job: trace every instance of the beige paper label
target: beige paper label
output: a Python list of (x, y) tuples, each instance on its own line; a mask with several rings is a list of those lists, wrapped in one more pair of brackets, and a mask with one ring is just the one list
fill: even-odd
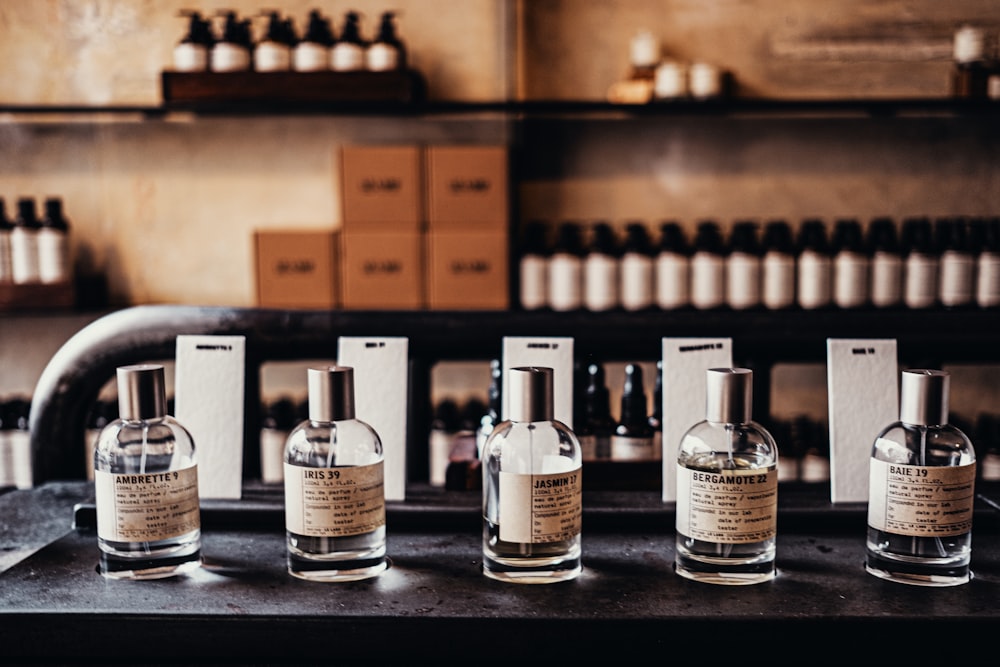
[(289, 532), (312, 537), (345, 537), (369, 533), (385, 524), (384, 475), (383, 461), (371, 465), (331, 468), (313, 468), (284, 463), (286, 527)]
[(677, 532), (689, 538), (716, 543), (741, 544), (759, 542), (776, 536), (778, 472), (775, 466), (759, 470), (743, 470), (707, 471), (690, 469), (678, 464), (677, 518), (676, 523)]
[(537, 475), (499, 472), (499, 525), (500, 539), (507, 542), (541, 544), (568, 540), (580, 534), (582, 525), (582, 500), (581, 467), (567, 472)]
[(919, 466), (890, 463), (873, 459), (870, 463), (870, 476), (868, 526), (897, 535), (920, 537), (934, 537), (959, 535), (972, 530), (976, 463), (960, 466)]
[(197, 465), (182, 470), (156, 473), (119, 474), (100, 471), (95, 471), (95, 486), (98, 536), (103, 539), (115, 542), (151, 542), (179, 536), (200, 528), (200, 518), (197, 473)]

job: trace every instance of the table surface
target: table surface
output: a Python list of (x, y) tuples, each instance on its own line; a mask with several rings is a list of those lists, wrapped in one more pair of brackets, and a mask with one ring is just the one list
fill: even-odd
[[(821, 658), (900, 657), (900, 651), (927, 658), (952, 655), (958, 644), (967, 649), (992, 647), (989, 629), (1000, 628), (1000, 515), (991, 495), (980, 494), (974, 526), (972, 583), (950, 588), (914, 587), (882, 581), (863, 571), (865, 515), (860, 507), (784, 507), (779, 514), (776, 579), (755, 586), (715, 586), (686, 580), (673, 573), (674, 543), (672, 508), (643, 495), (585, 498), (582, 575), (571, 583), (525, 586), (492, 581), (482, 575), (477, 494), (464, 492), (438, 498), (429, 509), (419, 499), (388, 509), (388, 551), (392, 566), (379, 577), (365, 581), (331, 584), (301, 581), (287, 574), (281, 504), (267, 494), (235, 503), (203, 503), (203, 568), (187, 576), (143, 582), (107, 580), (96, 573), (98, 549), (89, 521), (90, 483), (55, 483), (0, 495), (1, 550), (8, 555), (0, 577), (0, 656), (71, 661), (113, 653), (132, 662), (242, 660), (272, 663), (325, 660), (342, 664), (408, 664), (421, 660), (450, 663), (516, 660), (499, 649), (507, 642), (535, 660), (619, 656), (625, 651), (712, 652), (720, 643), (744, 647), (755, 655), (774, 655), (769, 641), (821, 646)], [(862, 651), (858, 642), (878, 643)]]

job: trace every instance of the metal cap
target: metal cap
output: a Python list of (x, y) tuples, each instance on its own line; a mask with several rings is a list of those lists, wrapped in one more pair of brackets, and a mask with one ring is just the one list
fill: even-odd
[(355, 419), (354, 380), (354, 368), (345, 366), (326, 366), (328, 367), (309, 368), (307, 372), (309, 416), (309, 420), (326, 422)]
[(706, 418), (709, 422), (722, 423), (745, 423), (751, 421), (752, 407), (752, 371), (745, 368), (712, 368), (707, 370), (706, 413)]
[(900, 421), (906, 424), (917, 425), (939, 425), (946, 424), (948, 420), (948, 408), (950, 375), (947, 371), (920, 369), (910, 369), (902, 372), (900, 404)]
[(167, 406), (165, 390), (164, 366), (155, 364), (137, 364), (117, 368), (117, 377), (119, 416), (122, 420), (137, 421), (161, 418), (167, 414)]
[(516, 367), (510, 369), (508, 373), (509, 392), (508, 411), (507, 417), (510, 421), (523, 422), (552, 421), (554, 413), (553, 392), (554, 377), (553, 370), (547, 367)]

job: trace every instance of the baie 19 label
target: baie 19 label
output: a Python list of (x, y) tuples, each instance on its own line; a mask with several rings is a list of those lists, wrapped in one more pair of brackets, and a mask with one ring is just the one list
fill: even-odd
[(873, 528), (898, 535), (917, 537), (937, 537), (963, 534), (971, 530), (974, 504), (975, 463), (961, 466), (919, 466), (890, 463), (873, 459), (870, 463), (870, 475), (868, 525)]

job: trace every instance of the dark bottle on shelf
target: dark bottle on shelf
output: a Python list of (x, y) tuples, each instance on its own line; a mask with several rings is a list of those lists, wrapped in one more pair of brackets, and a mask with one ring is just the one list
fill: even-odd
[(209, 61), (211, 72), (224, 72), (247, 71), (251, 69), (252, 37), (249, 27), (249, 20), (240, 20), (235, 11), (228, 10), (222, 13), (224, 20), (222, 35), (212, 45)]
[(339, 37), (332, 46), (330, 54), (330, 69), (337, 72), (356, 71), (362, 70), (366, 67), (365, 57), (367, 46), (361, 36), (360, 31), (360, 15), (356, 12), (350, 11), (345, 14), (344, 24), (340, 32)]
[(609, 223), (601, 221), (595, 224), (592, 229), (592, 236), (583, 260), (582, 272), (583, 288), (583, 305), (585, 309), (594, 312), (608, 311), (619, 306), (619, 290), (621, 257), (614, 231)]
[(616, 425), (610, 411), (610, 394), (606, 385), (605, 367), (597, 362), (591, 362), (583, 369), (584, 373), (577, 381), (582, 390), (577, 392), (579, 409), (578, 416), (574, 418), (575, 432), (580, 443), (584, 461), (610, 459), (611, 445), (611, 437)]
[(188, 17), (188, 31), (173, 49), (173, 69), (178, 72), (203, 72), (209, 70), (209, 54), (214, 43), (209, 22), (205, 20), (200, 12), (192, 10), (181, 10), (180, 15)]
[(993, 218), (978, 220), (980, 242), (974, 247), (978, 249), (976, 260), (976, 290), (975, 303), (981, 308), (992, 308), (1000, 306), (1000, 218)]
[(558, 227), (556, 241), (548, 261), (548, 304), (551, 309), (558, 312), (578, 310), (583, 306), (582, 289), (582, 265), (583, 251), (581, 235), (581, 226), (578, 222), (566, 221)]
[(789, 308), (795, 305), (796, 295), (796, 261), (792, 231), (787, 221), (778, 219), (768, 222), (765, 227), (763, 238), (762, 278), (761, 299), (764, 307), (770, 310), (777, 310)]
[(398, 36), (395, 21), (396, 12), (386, 11), (382, 13), (376, 38), (366, 48), (366, 66), (369, 71), (388, 71), (401, 70), (407, 68), (407, 54), (405, 45)]
[(758, 226), (756, 222), (743, 220), (735, 222), (731, 232), (726, 264), (726, 297), (728, 305), (735, 310), (745, 310), (758, 307), (761, 302), (762, 255), (758, 237)]
[(284, 482), (284, 449), (289, 433), (300, 421), (297, 417), (296, 404), (290, 396), (282, 396), (264, 403), (262, 407), (262, 416), (260, 434), (260, 449), (261, 481), (266, 484)]
[(691, 260), (691, 304), (697, 309), (702, 310), (718, 308), (725, 305), (725, 264), (723, 239), (718, 223), (709, 219), (698, 223), (694, 243), (694, 250)]
[(267, 24), (265, 33), (255, 46), (253, 60), (255, 71), (264, 72), (287, 71), (291, 69), (292, 53), (292, 44), (290, 44), (290, 37), (287, 33), (287, 24), (277, 11), (266, 12)]
[(50, 284), (69, 282), (72, 278), (72, 272), (69, 242), (69, 223), (63, 211), (62, 200), (57, 197), (47, 197), (44, 202), (44, 214), (37, 233), (39, 276), (40, 282)]
[(838, 220), (835, 224), (833, 236), (833, 289), (832, 296), (834, 304), (840, 308), (849, 309), (861, 308), (869, 304), (870, 257), (865, 247), (863, 231), (858, 219), (846, 218)]
[(551, 254), (547, 241), (547, 227), (540, 221), (529, 221), (525, 226), (520, 244), (518, 265), (519, 279), (519, 303), (523, 310), (536, 310), (548, 306), (548, 265)]
[(17, 214), (11, 234), (11, 265), (13, 282), (17, 284), (37, 283), (40, 279), (40, 274), (38, 244), (38, 236), (41, 224), (37, 216), (35, 199), (24, 197), (18, 200)]
[(660, 309), (669, 310), (683, 308), (690, 305), (690, 293), (691, 249), (679, 223), (672, 221), (664, 221), (660, 227), (660, 239), (655, 268), (655, 294), (656, 304)]
[(797, 277), (797, 303), (803, 309), (812, 310), (829, 306), (832, 301), (832, 262), (825, 223), (818, 219), (807, 219), (802, 222), (798, 236)]
[(330, 62), (330, 50), (335, 40), (332, 28), (328, 18), (322, 15), (319, 10), (314, 9), (309, 12), (307, 25), (302, 39), (298, 41), (293, 50), (293, 69), (300, 72), (329, 70)]
[(928, 217), (910, 217), (903, 221), (901, 239), (904, 255), (904, 278), (903, 301), (906, 307), (913, 309), (931, 308), (938, 303), (939, 258), (933, 243), (933, 228)]
[(970, 306), (974, 299), (975, 273), (975, 258), (969, 245), (967, 219), (960, 217), (953, 218), (940, 218), (935, 221), (935, 244), (939, 253), (938, 301), (941, 305), (950, 308)]
[(440, 400), (434, 408), (429, 435), (429, 481), (431, 486), (440, 487), (445, 487), (450, 454), (454, 444), (455, 437), (459, 430), (461, 419), (461, 411), (457, 401), (449, 396)]
[(14, 225), (7, 215), (5, 201), (0, 197), (0, 284), (11, 283), (13, 280), (11, 261), (11, 233), (14, 229)]
[(871, 258), (870, 296), (872, 305), (877, 308), (897, 307), (902, 302), (903, 282), (903, 262), (895, 221), (888, 217), (877, 217), (871, 221), (868, 229), (866, 241)]
[(649, 423), (648, 401), (644, 385), (642, 366), (631, 362), (626, 367), (618, 421), (611, 437), (611, 459), (619, 461), (660, 460), (661, 453), (655, 450), (654, 432)]
[(662, 368), (662, 360), (657, 360), (655, 369), (656, 373), (654, 382), (653, 399), (648, 420), (649, 425), (653, 432), (653, 446), (654, 452), (662, 452), (663, 419)]
[(651, 308), (654, 303), (654, 249), (646, 226), (640, 222), (629, 222), (626, 227), (626, 237), (621, 264), (621, 305), (625, 311), (639, 311)]

